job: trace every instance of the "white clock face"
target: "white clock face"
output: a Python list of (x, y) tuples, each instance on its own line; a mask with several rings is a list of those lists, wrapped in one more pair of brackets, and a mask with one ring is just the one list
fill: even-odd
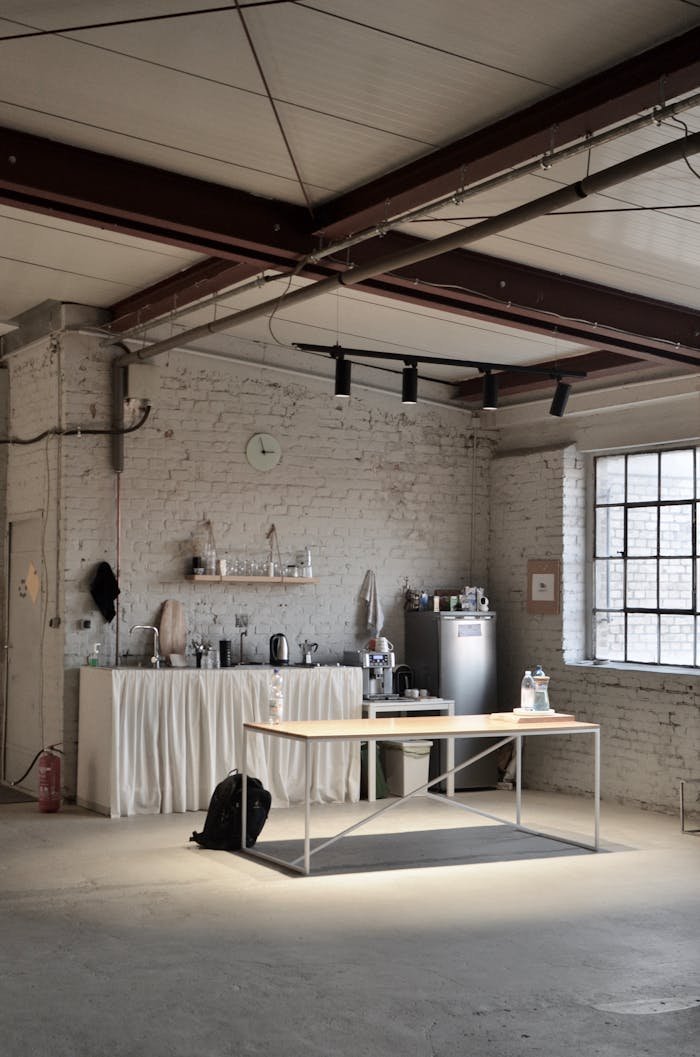
[(276, 466), (281, 457), (281, 445), (275, 437), (265, 433), (257, 433), (252, 436), (248, 442), (246, 449), (246, 456), (249, 463), (254, 469), (264, 471), (269, 470)]

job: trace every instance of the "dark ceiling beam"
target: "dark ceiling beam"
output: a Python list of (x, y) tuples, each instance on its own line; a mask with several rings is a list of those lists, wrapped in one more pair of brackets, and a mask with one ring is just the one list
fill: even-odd
[(308, 230), (308, 214), (305, 209), (139, 163), (63, 144), (0, 126), (0, 203), (188, 249), (209, 256), (273, 260), (281, 267), (286, 267), (315, 246)]
[(330, 201), (316, 210), (316, 231), (329, 239), (341, 238), (384, 221), (386, 217), (417, 208), (430, 201), (456, 191), (462, 185), (478, 182), (599, 130), (632, 117), (700, 87), (700, 26), (517, 112)]
[(210, 258), (200, 262), (111, 305), (110, 331), (119, 333), (144, 324), (245, 280), (260, 272), (260, 266), (216, 258)]
[[(602, 343), (636, 355), (675, 351), (700, 357), (700, 319), (696, 310), (626, 292), (464, 249), (453, 251), (362, 284), (363, 288), (419, 304), (539, 333), (544, 333), (597, 347)], [(382, 252), (398, 253), (418, 240), (394, 231), (382, 239)], [(354, 263), (361, 266), (375, 255), (367, 243), (353, 248)]]
[[(404, 302), (596, 347), (603, 342), (635, 357), (650, 357), (671, 351), (700, 357), (700, 324), (696, 311), (678, 306), (466, 250), (457, 250), (402, 271), (365, 280), (358, 289)], [(238, 265), (227, 260), (213, 260), (197, 264), (111, 307), (114, 321), (125, 320), (112, 328), (120, 331), (151, 320), (259, 272), (266, 263), (244, 261)], [(345, 267), (327, 260), (303, 267), (300, 276), (320, 280)], [(394, 254), (417, 240), (400, 233), (389, 233), (382, 241), (382, 248)], [(372, 248), (365, 243), (353, 249), (354, 263), (360, 266), (373, 258)], [(275, 265), (271, 255), (267, 263), (272, 269)]]
[[(558, 370), (581, 371), (586, 373), (586, 381), (607, 376), (612, 373), (616, 374), (636, 372), (640, 369), (641, 360), (606, 350), (599, 350), (587, 354), (571, 357), (561, 361), (549, 361), (537, 364), (538, 369), (556, 374)], [(551, 384), (548, 380), (506, 370), (497, 374), (499, 393), (511, 395), (551, 390)], [(459, 382), (457, 397), (464, 400), (481, 399), (483, 392), (483, 378), (479, 376)]]

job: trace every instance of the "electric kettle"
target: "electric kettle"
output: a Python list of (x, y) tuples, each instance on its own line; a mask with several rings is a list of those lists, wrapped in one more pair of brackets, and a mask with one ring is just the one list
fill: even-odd
[(280, 632), (271, 636), (269, 652), (270, 656), (270, 663), (274, 665), (287, 665), (289, 662), (289, 651), (288, 642), (286, 636)]

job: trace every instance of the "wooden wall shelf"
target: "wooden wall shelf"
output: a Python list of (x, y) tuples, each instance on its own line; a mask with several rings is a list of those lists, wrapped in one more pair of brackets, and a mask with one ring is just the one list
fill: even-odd
[(252, 576), (192, 575), (185, 576), (187, 581), (195, 583), (228, 583), (251, 584), (265, 584), (302, 585), (314, 584), (319, 582), (318, 578), (312, 577)]

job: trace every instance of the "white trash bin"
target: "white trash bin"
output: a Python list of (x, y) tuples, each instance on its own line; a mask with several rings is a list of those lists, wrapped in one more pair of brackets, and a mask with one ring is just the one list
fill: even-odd
[(427, 783), (429, 779), (429, 766), (432, 741), (410, 741), (380, 742), (383, 751), (385, 775), (389, 792), (397, 796), (406, 796), (415, 789)]

